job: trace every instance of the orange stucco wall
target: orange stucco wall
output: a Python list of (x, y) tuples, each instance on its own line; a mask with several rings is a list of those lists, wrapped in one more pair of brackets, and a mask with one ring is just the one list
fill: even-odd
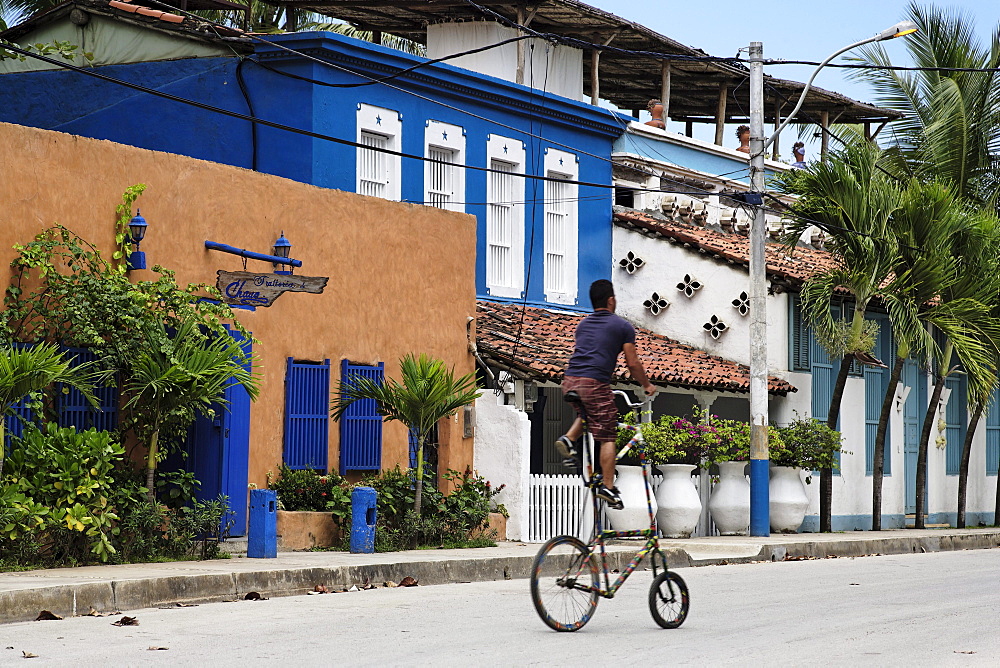
[[(115, 207), (127, 186), (144, 182), (148, 187), (137, 203), (150, 226), (142, 245), (149, 267), (159, 264), (177, 271), (178, 282), (215, 282), (217, 270), (242, 270), (241, 258), (204, 248), (205, 239), (266, 253), (282, 231), (293, 245), (291, 256), (304, 262), (296, 274), (331, 277), (324, 294), (285, 293), (270, 307), (236, 314), (260, 342), (254, 349), (261, 357), (262, 389), (251, 416), (250, 482), (263, 486), (267, 472), (276, 470), (282, 456), (285, 363), (288, 357), (304, 360), (331, 359), (333, 387), (339, 378), (339, 361), (345, 359), (367, 364), (385, 361), (387, 376), (399, 375), (398, 361), (406, 352), (425, 353), (441, 358), (460, 375), (474, 370), (466, 335), (467, 318), (475, 316), (475, 219), (471, 216), (329, 190), (223, 165), (54, 132), (0, 123), (0, 162), (6, 173), (0, 183), (0, 263), (6, 268), (14, 257), (12, 244), (27, 241), (52, 223), (60, 223), (109, 253), (114, 241)], [(441, 466), (459, 469), (472, 465), (472, 439), (463, 438), (461, 418), (442, 424)], [(383, 468), (407, 463), (406, 431), (396, 423), (384, 427)], [(338, 466), (338, 428), (330, 422), (330, 469)], [(249, 259), (248, 271), (271, 272), (271, 265)], [(136, 278), (153, 278), (152, 271), (135, 271)]]

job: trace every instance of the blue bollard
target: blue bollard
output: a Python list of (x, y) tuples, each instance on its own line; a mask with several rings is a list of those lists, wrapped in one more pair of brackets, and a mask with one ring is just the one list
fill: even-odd
[(374, 553), (375, 527), (377, 516), (377, 495), (376, 490), (370, 487), (359, 486), (354, 488), (352, 495), (352, 522), (349, 545), (351, 553)]
[(247, 557), (252, 558), (277, 558), (277, 496), (275, 490), (254, 489), (250, 491), (248, 542)]

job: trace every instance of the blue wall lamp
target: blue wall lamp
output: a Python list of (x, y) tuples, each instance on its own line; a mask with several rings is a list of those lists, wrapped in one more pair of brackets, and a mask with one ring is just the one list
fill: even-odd
[(144, 238), (148, 225), (145, 219), (141, 215), (141, 211), (137, 209), (137, 215), (132, 218), (129, 223), (129, 239), (136, 249), (129, 256), (127, 262), (127, 269), (131, 270), (142, 269), (146, 269), (146, 260), (145, 253), (139, 250), (140, 243)]
[[(279, 237), (274, 243), (272, 250), (274, 256), (287, 259), (290, 254), (291, 244), (282, 232)], [(275, 273), (280, 274), (290, 274), (294, 272), (292, 270), (284, 271), (279, 271), (278, 268), (279, 264), (275, 263), (274, 268)]]

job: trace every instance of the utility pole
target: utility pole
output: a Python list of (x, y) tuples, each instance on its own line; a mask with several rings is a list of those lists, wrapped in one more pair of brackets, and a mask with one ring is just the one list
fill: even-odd
[(765, 150), (764, 125), (763, 60), (763, 46), (761, 42), (751, 42), (749, 49), (750, 73), (750, 141), (751, 193), (758, 193), (755, 199), (754, 215), (750, 230), (750, 262), (749, 266), (750, 286), (750, 406), (751, 428), (750, 457), (750, 535), (755, 536), (769, 536), (769, 511), (768, 384), (765, 245), (767, 235), (762, 193), (765, 189), (764, 154)]

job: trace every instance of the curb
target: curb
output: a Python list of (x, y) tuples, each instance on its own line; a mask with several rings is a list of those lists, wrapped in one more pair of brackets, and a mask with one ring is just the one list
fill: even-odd
[[(100, 612), (133, 610), (168, 605), (240, 600), (249, 592), (257, 592), (265, 597), (303, 595), (321, 583), (333, 592), (366, 582), (400, 581), (409, 575), (423, 585), (522, 579), (529, 577), (534, 555), (323, 567), (299, 567), (188, 575), (173, 575), (64, 584), (0, 591), (0, 623), (31, 621), (44, 609), (64, 617), (86, 614), (92, 608)], [(1000, 546), (999, 531), (977, 534), (899, 537), (893, 536), (853, 539), (765, 544), (754, 556), (694, 558), (684, 549), (671, 546), (662, 548), (671, 568), (816, 558), (850, 557), (996, 548)], [(631, 550), (608, 551), (609, 568), (620, 571), (627, 567), (634, 554)]]

